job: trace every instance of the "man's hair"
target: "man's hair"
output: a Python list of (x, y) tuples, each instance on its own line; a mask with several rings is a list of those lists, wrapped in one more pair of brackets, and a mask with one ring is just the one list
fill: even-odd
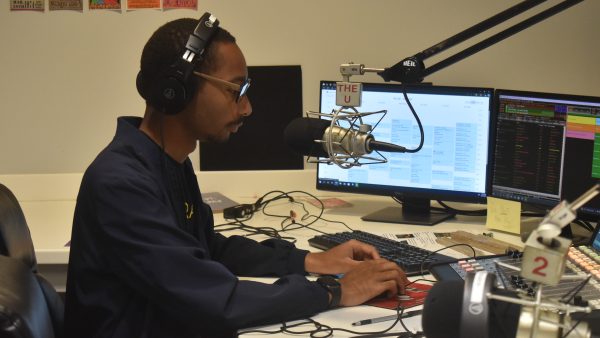
[[(198, 24), (199, 20), (188, 18), (184, 18), (171, 21), (165, 24), (156, 30), (147, 42), (143, 50), (140, 62), (140, 67), (144, 81), (152, 81), (157, 78), (160, 72), (176, 62), (183, 55), (188, 38)], [(219, 66), (219, 61), (216, 56), (216, 48), (213, 47), (219, 43), (236, 43), (235, 37), (230, 34), (226, 29), (219, 28), (206, 48), (204, 55), (204, 59), (197, 67), (197, 71), (209, 73)], [(143, 84), (147, 86), (148, 82)]]

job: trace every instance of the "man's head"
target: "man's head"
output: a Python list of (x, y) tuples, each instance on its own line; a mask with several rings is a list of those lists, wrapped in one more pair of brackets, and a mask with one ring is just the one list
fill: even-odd
[[(169, 119), (180, 123), (186, 136), (199, 140), (223, 141), (227, 140), (231, 132), (237, 131), (243, 118), (251, 113), (251, 107), (246, 96), (239, 97), (239, 93), (247, 78), (247, 69), (244, 57), (237, 45), (234, 37), (225, 29), (219, 28), (215, 33), (206, 48), (203, 61), (195, 65), (194, 72), (189, 76), (190, 99), (183, 109), (174, 115), (169, 115)], [(166, 70), (180, 60), (185, 51), (186, 42), (198, 24), (198, 20), (192, 19), (179, 19), (167, 23), (161, 27), (154, 33), (145, 46), (142, 55), (140, 67), (142, 76), (138, 77), (138, 87), (149, 105), (153, 114), (160, 114), (156, 109), (152, 99), (148, 100), (146, 93), (150, 92), (153, 85), (163, 77)]]

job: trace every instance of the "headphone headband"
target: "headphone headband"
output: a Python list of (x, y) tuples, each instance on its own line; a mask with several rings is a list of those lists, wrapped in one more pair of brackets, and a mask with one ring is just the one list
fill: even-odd
[(486, 271), (479, 271), (474, 274), (468, 273), (465, 279), (460, 330), (460, 338), (470, 338), (473, 332), (477, 332), (481, 338), (488, 338), (488, 333), (489, 329), (488, 324), (489, 313), (490, 313), (488, 300), (486, 294), (490, 292), (495, 284), (495, 275), (491, 274)]

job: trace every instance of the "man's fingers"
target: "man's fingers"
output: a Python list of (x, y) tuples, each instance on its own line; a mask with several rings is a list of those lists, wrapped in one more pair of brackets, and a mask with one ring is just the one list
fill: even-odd
[(352, 249), (354, 258), (358, 260), (373, 259), (379, 259), (381, 258), (377, 250), (374, 246), (355, 240), (350, 240), (348, 243)]

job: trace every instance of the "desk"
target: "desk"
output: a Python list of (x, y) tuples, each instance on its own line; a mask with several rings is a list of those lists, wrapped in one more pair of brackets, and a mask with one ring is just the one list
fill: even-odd
[[(351, 330), (358, 333), (352, 333), (337, 331), (333, 332), (333, 337), (350, 337), (355, 336), (359, 333), (380, 332), (390, 327), (394, 321), (389, 321), (367, 325), (359, 326), (352, 326), (350, 323), (365, 319), (395, 314), (396, 311), (361, 305), (353, 307), (335, 309), (315, 315), (312, 319), (322, 324), (332, 328), (341, 328)], [(404, 324), (413, 332), (421, 330), (421, 316), (414, 316), (414, 317), (403, 319)], [(293, 335), (281, 333), (273, 334), (250, 333), (246, 334), (241, 334), (240, 337), (291, 337), (295, 336), (300, 337), (309, 335)], [(240, 331), (242, 332), (255, 329), (270, 331), (277, 331), (281, 325), (269, 325), (256, 328), (249, 328)], [(289, 330), (296, 332), (314, 330), (315, 325), (306, 325)], [(404, 332), (401, 326), (398, 322), (390, 332)], [(287, 324), (293, 324), (300, 321), (292, 321)], [(412, 310), (417, 308), (410, 308)]]
[[(351, 203), (352, 207), (325, 210), (323, 215), (325, 219), (344, 222), (354, 229), (359, 229), (378, 234), (389, 233), (409, 233), (426, 231), (447, 232), (459, 229), (476, 233), (484, 232), (485, 218), (460, 216), (433, 227), (372, 222), (361, 221), (360, 217), (376, 210), (397, 204), (388, 197), (346, 194), (320, 191), (315, 190), (315, 170), (285, 170), (287, 171), (197, 172), (198, 181), (203, 192), (217, 191), (240, 203), (249, 203), (273, 189), (285, 191), (303, 190), (320, 197), (339, 197)], [(0, 175), (0, 181), (14, 192), (22, 207), (29, 225), (35, 248), (40, 272), (52, 282), (59, 291), (64, 291), (69, 250), (65, 244), (70, 240), (71, 226), (76, 197), (82, 174), (50, 174), (48, 175)], [(358, 320), (392, 314), (394, 311), (364, 306), (338, 309), (317, 315), (315, 319), (331, 326), (351, 328), (350, 323)], [(308, 246), (307, 240), (317, 233), (307, 229), (299, 229), (286, 232), (297, 239), (297, 246), (304, 249), (315, 250)], [(256, 225), (264, 225), (278, 228), (280, 219), (257, 213), (249, 224)], [(313, 226), (324, 232), (337, 232), (348, 230), (342, 225), (334, 222), (318, 221)], [(494, 232), (495, 238), (512, 243), (519, 243), (520, 239), (516, 236), (504, 233)], [(384, 322), (356, 328), (359, 331), (382, 330), (392, 323)], [(274, 207), (282, 214), (289, 213), (290, 204), (281, 199)], [(411, 330), (420, 326), (420, 317), (415, 317), (405, 321)], [(218, 213), (214, 215), (216, 224), (224, 222), (222, 214)], [(336, 333), (336, 337), (349, 335)]]
[[(392, 233), (397, 234), (429, 231), (442, 232), (451, 232), (459, 229), (475, 233), (482, 233), (485, 229), (485, 217), (473, 217), (459, 216), (432, 227), (424, 226), (370, 222), (361, 221), (360, 217), (375, 210), (395, 204), (390, 199), (370, 196), (349, 195), (342, 198), (351, 203), (352, 207), (326, 210), (322, 217), (328, 220), (344, 222), (353, 229), (363, 230), (377, 234)], [(387, 329), (394, 321), (383, 322), (364, 326), (353, 327), (351, 323), (365, 319), (395, 314), (395, 311), (363, 305), (350, 308), (341, 308), (319, 314), (311, 318), (322, 324), (336, 328), (341, 328), (359, 332), (375, 332)], [(296, 246), (303, 249), (316, 250), (308, 246), (308, 239), (318, 234), (308, 229), (298, 229), (285, 232), (285, 236), (291, 236), (297, 239)], [(318, 221), (311, 226), (325, 232), (339, 232), (349, 230), (342, 225), (334, 222)], [(249, 223), (256, 225), (269, 225), (279, 229), (278, 221), (274, 222), (272, 217), (257, 213)], [(405, 324), (412, 332), (421, 330), (421, 316), (404, 319)], [(520, 244), (520, 237), (504, 233), (494, 232), (494, 237), (513, 244)], [(290, 204), (284, 200), (280, 200), (274, 207), (273, 213), (286, 215), (286, 208), (290, 209)], [(271, 334), (249, 333), (241, 336), (246, 337), (268, 336), (273, 337), (291, 337), (286, 333)], [(278, 331), (281, 325), (269, 325), (257, 328), (264, 331)], [(357, 335), (348, 332), (336, 331), (333, 337), (349, 337)], [(314, 329), (314, 325), (308, 325), (293, 330), (297, 331), (308, 331)], [(403, 330), (399, 323), (389, 332), (402, 332)], [(279, 213), (275, 211), (279, 209)]]

